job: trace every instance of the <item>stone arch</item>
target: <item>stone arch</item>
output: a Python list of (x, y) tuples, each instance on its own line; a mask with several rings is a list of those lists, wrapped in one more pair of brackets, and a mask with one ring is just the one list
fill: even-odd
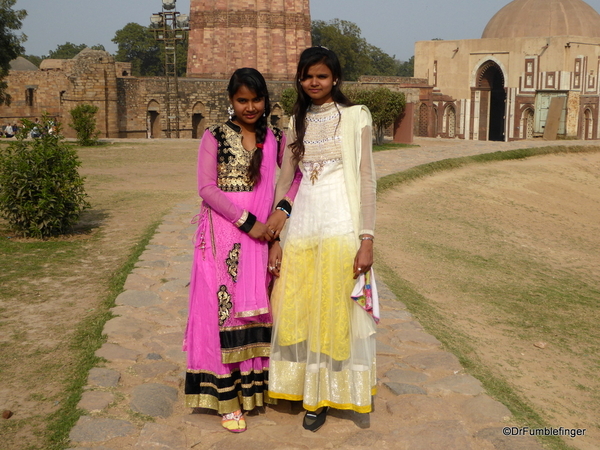
[(444, 108), (443, 123), (443, 131), (448, 138), (456, 138), (456, 110), (453, 104), (449, 104)]
[(480, 95), (478, 103), (479, 111), (479, 140), (505, 141), (506, 92), (505, 87), (505, 76), (501, 66), (497, 62), (492, 59), (488, 59), (481, 63), (478, 67), (474, 81), (473, 90)]
[(589, 140), (593, 139), (594, 120), (592, 111), (589, 107), (585, 108), (583, 116), (583, 134), (582, 138), (585, 140)]
[(161, 137), (161, 127), (160, 108), (160, 104), (156, 100), (152, 100), (148, 103), (147, 110), (147, 138), (157, 138)]
[(192, 138), (197, 139), (201, 138), (203, 133), (207, 126), (207, 121), (206, 106), (201, 102), (197, 102), (194, 106), (192, 112)]
[(522, 111), (521, 116), (521, 132), (520, 137), (524, 139), (534, 139), (534, 111), (533, 107), (529, 106)]
[(278, 103), (274, 103), (271, 109), (270, 122), (271, 125), (282, 129), (282, 125), (284, 113), (283, 109)]

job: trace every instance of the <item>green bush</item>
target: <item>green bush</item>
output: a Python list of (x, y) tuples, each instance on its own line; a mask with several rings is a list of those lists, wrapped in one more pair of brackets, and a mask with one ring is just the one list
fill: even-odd
[[(25, 237), (44, 238), (69, 232), (78, 220), (83, 210), (89, 207), (84, 188), (84, 178), (79, 175), (78, 168), (81, 164), (75, 151), (63, 142), (63, 138), (60, 134), (60, 124), (53, 122), (45, 115), (39, 125), (23, 119), (24, 126), (17, 135), (17, 140), (0, 152), (0, 212), (14, 232)], [(42, 130), (41, 137), (26, 139), (30, 131), (35, 125)]]
[(100, 133), (96, 128), (96, 122), (95, 115), (98, 111), (99, 107), (88, 104), (81, 104), (70, 110), (72, 122), (69, 126), (76, 131), (78, 143), (83, 146), (92, 146), (98, 144), (98, 137)]
[(281, 98), (281, 104), (285, 114), (291, 117), (292, 113), (292, 110), (297, 98), (297, 91), (293, 88), (287, 88), (282, 91)]

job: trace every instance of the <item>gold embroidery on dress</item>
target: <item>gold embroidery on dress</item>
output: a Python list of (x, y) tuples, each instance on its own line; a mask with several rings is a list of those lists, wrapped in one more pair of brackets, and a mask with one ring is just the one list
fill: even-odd
[(315, 161), (305, 161), (303, 162), (305, 169), (310, 175), (310, 179), (313, 185), (320, 175), (325, 165), (330, 163), (339, 161), (339, 159), (331, 159), (333, 160)]
[(233, 306), (231, 299), (231, 295), (228, 293), (226, 285), (221, 285), (219, 291), (217, 295), (219, 303), (219, 323), (221, 327), (230, 316), (231, 310)]
[(218, 142), (217, 163), (217, 185), (222, 191), (229, 192), (237, 192), (252, 191), (254, 186), (249, 177), (249, 169), (251, 160), (256, 149), (250, 151), (245, 149), (242, 144), (242, 135), (226, 125), (218, 125), (210, 128), (211, 132)]
[(229, 251), (228, 258), (226, 259), (226, 263), (228, 267), (228, 272), (234, 282), (237, 282), (238, 269), (241, 244), (239, 243), (234, 243), (233, 249)]

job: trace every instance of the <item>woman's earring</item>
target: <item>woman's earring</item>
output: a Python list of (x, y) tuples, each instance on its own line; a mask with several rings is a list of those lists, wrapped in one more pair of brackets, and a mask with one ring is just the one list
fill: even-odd
[(229, 116), (229, 120), (233, 120), (234, 110), (232, 106), (233, 105), (229, 105), (227, 112)]
[(334, 81), (333, 84), (333, 86), (336, 86), (337, 85), (337, 81)]

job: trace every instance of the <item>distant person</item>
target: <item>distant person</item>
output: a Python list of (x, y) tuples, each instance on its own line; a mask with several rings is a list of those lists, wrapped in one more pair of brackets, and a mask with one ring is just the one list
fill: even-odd
[(14, 137), (15, 133), (15, 131), (13, 127), (13, 125), (8, 124), (4, 129), (4, 134), (6, 138), (10, 138)]
[(282, 198), (293, 179), (296, 168), (300, 167), (303, 175), (282, 247), (276, 241), (271, 248), (270, 263), (282, 256), (279, 278), (275, 282), (271, 298), (275, 320), (272, 342), (268, 393), (271, 398), (303, 402), (305, 410), (303, 428), (315, 432), (324, 424), (329, 407), (369, 414), (376, 387), (375, 348), (376, 315), (351, 297), (357, 281), (371, 285), (365, 274), (372, 274), (376, 195), (376, 183), (372, 153), (372, 121), (370, 112), (365, 106), (352, 104), (341, 90), (342, 75), (339, 61), (335, 53), (323, 47), (314, 47), (305, 50), (300, 56), (295, 81), (298, 97), (293, 109), (289, 139), (276, 192), (276, 202)]
[(36, 118), (33, 126), (30, 132), (30, 137), (33, 138), (37, 138), (41, 137), (41, 133), (39, 120), (40, 119)]
[[(276, 168), (282, 157), (286, 138), (266, 127), (271, 105), (264, 77), (256, 69), (242, 68), (234, 72), (227, 88), (230, 104), (230, 121), (207, 129), (201, 140), (198, 157), (198, 189), (202, 202), (197, 228), (189, 297), (189, 314), (183, 348), (187, 353), (187, 370), (185, 386), (186, 406), (213, 409), (222, 415), (222, 426), (229, 431), (237, 433), (247, 430), (243, 412), (265, 404), (268, 375), (272, 317), (268, 295), (268, 243), (277, 237), (289, 215), (277, 209), (269, 218), (273, 204)], [(298, 184), (292, 183), (288, 197), (292, 199)]]

